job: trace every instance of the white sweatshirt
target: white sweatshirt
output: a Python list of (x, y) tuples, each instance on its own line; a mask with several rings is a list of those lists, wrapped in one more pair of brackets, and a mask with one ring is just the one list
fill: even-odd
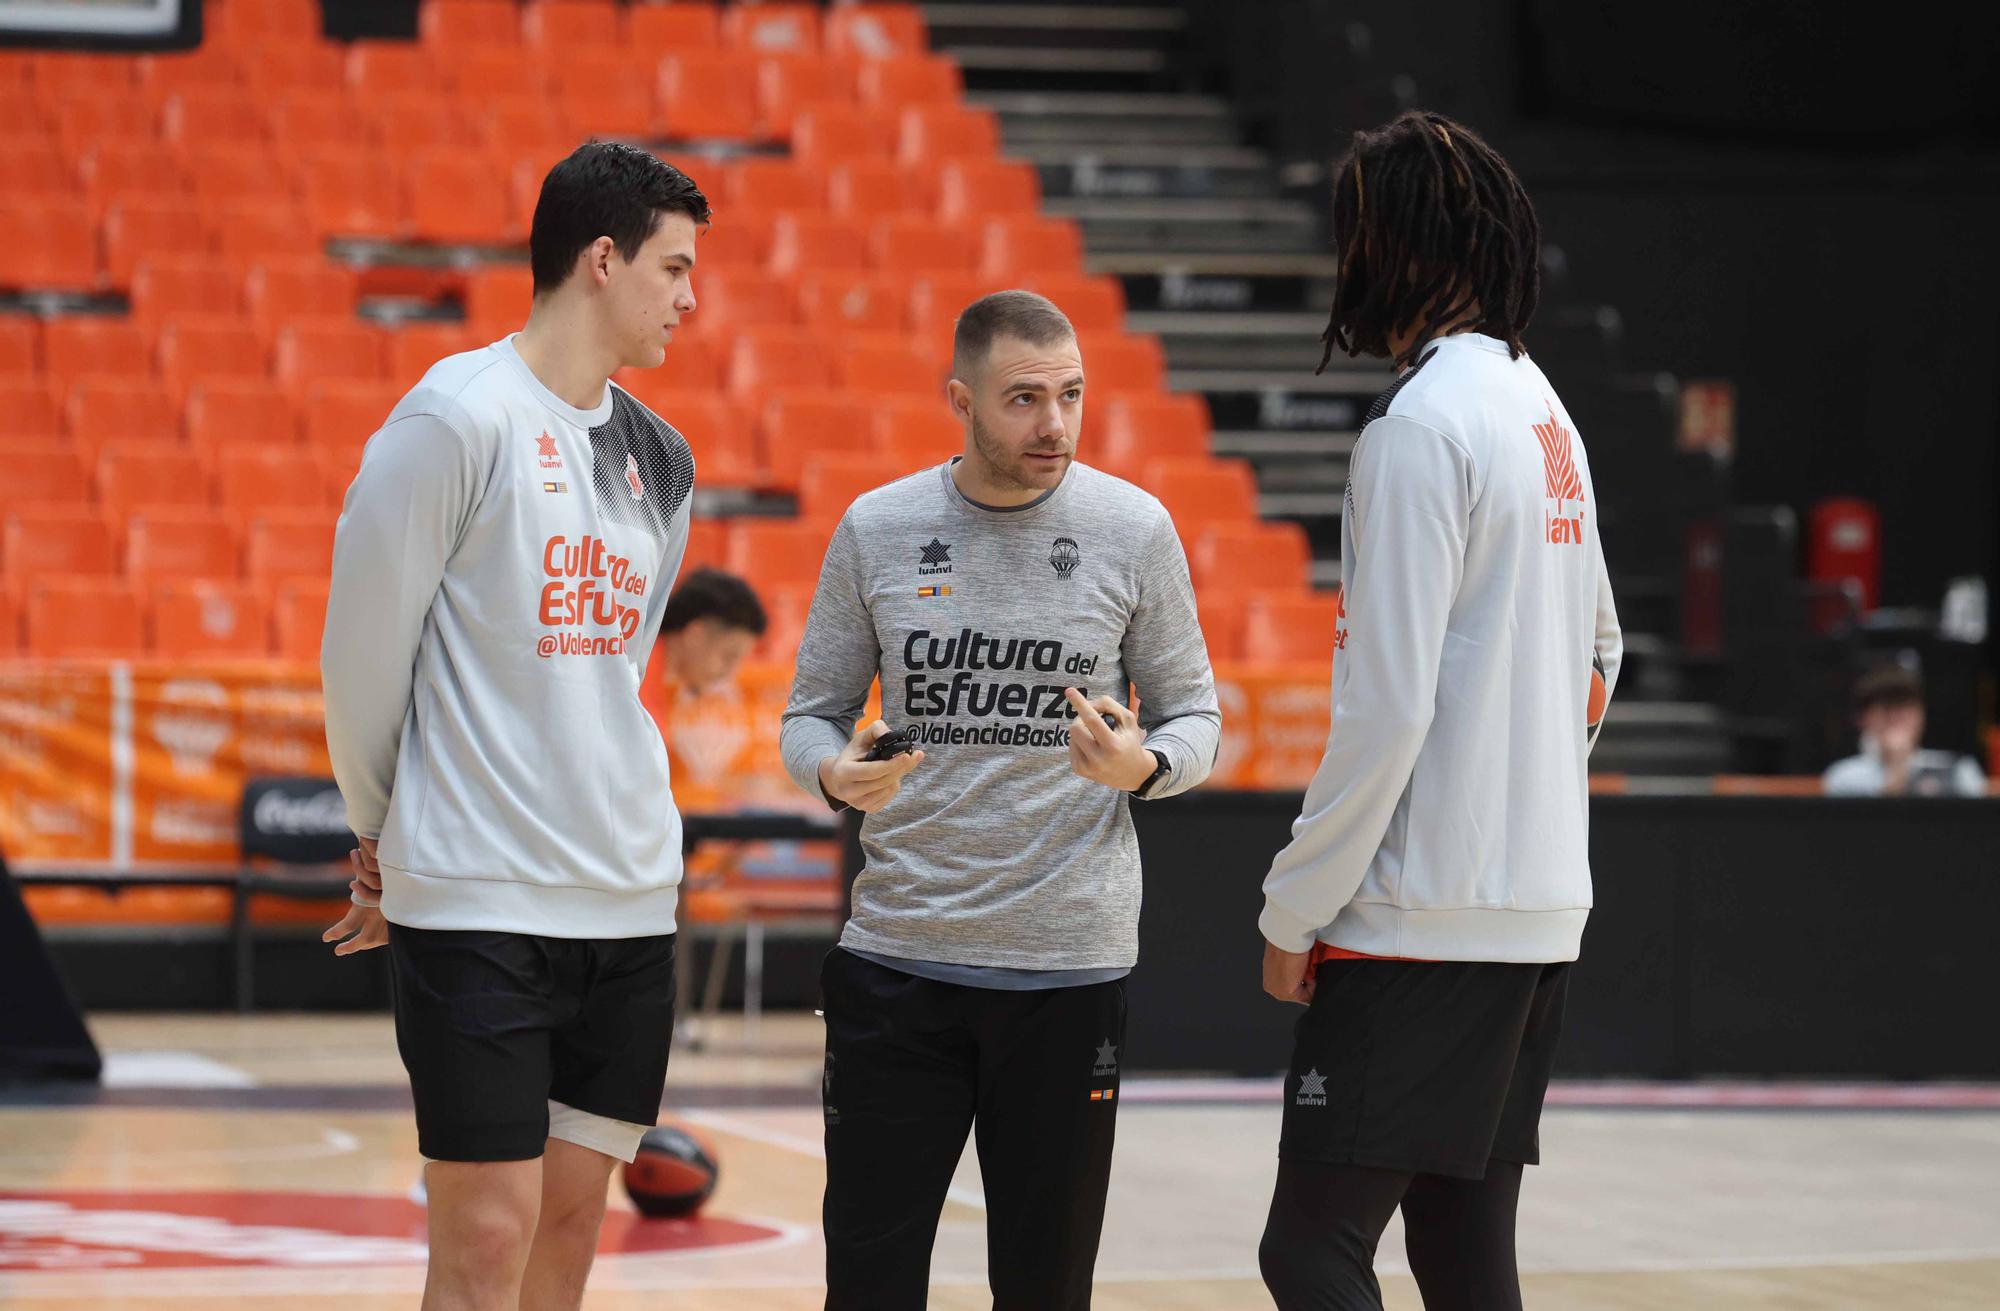
[(355, 833), (380, 840), (384, 914), (392, 923), (427, 929), (506, 931), (569, 938), (623, 938), (673, 933), (681, 870), (680, 820), (670, 794), (666, 748), (638, 690), (686, 544), (694, 462), (681, 435), (615, 385), (591, 412), (567, 405), (534, 378), (509, 339), (435, 364), (369, 441), (339, 521), (321, 662), (330, 758)]
[(1593, 651), (1603, 659), (1607, 686), (1614, 686), (1623, 649), (1598, 536), (1597, 507), (1584, 448), (1559, 398), (1536, 365), (1490, 337), (1465, 333), (1435, 342), (1372, 407), (1352, 460), (1342, 532), (1343, 606), (1335, 637), (1332, 732), (1288, 846), (1276, 857), (1264, 883), (1263, 935), (1285, 951), (1303, 952), (1316, 940), (1368, 955), (1425, 959), (1543, 962), (1575, 959), (1592, 897), (1587, 850), (1586, 704)]

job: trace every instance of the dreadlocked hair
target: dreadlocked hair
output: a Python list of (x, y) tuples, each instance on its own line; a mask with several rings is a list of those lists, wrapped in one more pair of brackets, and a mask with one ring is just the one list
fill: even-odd
[(1390, 337), (1417, 328), (1412, 345), (1394, 359), (1398, 368), (1412, 362), (1421, 346), (1448, 329), (1470, 328), (1508, 343), (1511, 358), (1526, 353), (1521, 338), (1539, 302), (1539, 226), (1531, 201), (1509, 164), (1478, 135), (1443, 115), (1413, 109), (1378, 130), (1357, 132), (1334, 177), (1333, 225), (1339, 272), (1319, 370), (1324, 370), (1336, 346), (1350, 356), (1391, 354)]

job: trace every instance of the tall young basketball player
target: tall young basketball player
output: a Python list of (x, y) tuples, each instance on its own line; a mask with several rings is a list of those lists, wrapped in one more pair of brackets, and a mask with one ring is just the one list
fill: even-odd
[[(989, 1281), (1000, 1311), (1075, 1311), (1088, 1305), (1109, 1176), (1125, 1017), (1124, 978), (1136, 960), (1140, 872), (1129, 799), (1168, 796), (1198, 784), (1214, 764), (1221, 717), (1184, 557), (1171, 517), (1153, 496), (1076, 461), (1087, 367), (1068, 319), (1043, 297), (1005, 291), (975, 302), (957, 321), (949, 399), (966, 432), (965, 454), (859, 497), (833, 534), (804, 636), (781, 742), (789, 772), (813, 795), (866, 812), (852, 917), (824, 966), (827, 1307), (832, 1311), (904, 1311), (925, 1306), (931, 1250), (946, 1190), (970, 1129), (975, 1129), (988, 1212)], [(921, 750), (889, 761), (864, 760), (886, 722), (854, 727), (879, 674), (886, 720), (916, 734)]]
[(1266, 876), (1264, 988), (1280, 1000), (1304, 1003), (1286, 1084), (1278, 1182), (1260, 1252), (1264, 1278), (1281, 1309), (1381, 1307), (1372, 1265), (1378, 1236), (1400, 1205), (1410, 1261), (1429, 1310), (1519, 1307), (1513, 1228), (1523, 1166), (1538, 1160), (1537, 1129), (1566, 987), (1592, 897), (1587, 857), (1586, 711), (1594, 653), (1614, 682), (1622, 646), (1598, 539), (1598, 507), (1583, 446), (1559, 398), (1522, 343), (1538, 299), (1538, 220), (1521, 184), (1500, 156), (1472, 132), (1438, 115), (1412, 112), (1355, 139), (1336, 176), (1333, 226), (1341, 265), (1326, 347), (1392, 358), (1401, 376), (1371, 407), (1352, 461), (1342, 533), (1343, 616), (1337, 628), (1331, 737), (1288, 845)]
[(369, 442), (339, 522), (322, 661), (330, 758), (361, 846), (354, 910), (326, 934), (343, 954), (389, 942), (399, 1049), (411, 1077), (430, 1208), (426, 1308), (577, 1307), (591, 1263), (613, 1162), (630, 1159), (659, 1109), (672, 1029), (680, 829), (660, 734), (640, 702), (640, 683), (687, 540), (693, 461), (681, 435), (608, 379), (619, 367), (657, 367), (680, 319), (694, 310), (695, 239), (710, 210), (687, 176), (636, 148), (592, 143), (559, 162), (545, 179), (531, 227), (534, 304), (521, 333), (434, 365)]

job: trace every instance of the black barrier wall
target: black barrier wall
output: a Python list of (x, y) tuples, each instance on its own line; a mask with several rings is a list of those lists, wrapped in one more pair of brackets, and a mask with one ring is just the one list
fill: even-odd
[[(1598, 797), (1592, 802), (1592, 855), (1597, 899), (1573, 981), (1558, 1069), (1565, 1076), (1676, 1077), (1713, 1075), (1887, 1078), (2000, 1077), (2000, 949), (2000, 801), (1843, 801), (1814, 798)], [(1261, 879), (1298, 810), (1297, 795), (1209, 793), (1134, 809), (1147, 874), (1139, 966), (1131, 980), (1127, 1068), (1271, 1074), (1284, 1068), (1296, 1009), (1264, 997), (1259, 987)]]

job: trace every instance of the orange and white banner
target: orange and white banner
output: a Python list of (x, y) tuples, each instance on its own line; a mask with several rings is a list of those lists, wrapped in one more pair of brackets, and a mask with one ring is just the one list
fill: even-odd
[[(318, 670), (309, 664), (0, 663), (0, 851), (14, 867), (116, 871), (163, 866), (228, 866), (238, 862), (237, 811), (244, 780), (255, 775), (329, 773)], [(811, 809), (779, 763), (778, 736), (793, 671), (788, 666), (745, 666), (734, 685), (697, 698), (669, 688), (653, 669), (641, 697), (660, 724), (669, 749), (676, 800), (684, 810)], [(1206, 787), (1302, 789), (1320, 759), (1328, 731), (1329, 681), (1324, 667), (1222, 667), (1216, 673), (1225, 731), (1220, 759)], [(879, 699), (871, 697), (866, 715), (879, 716)]]

